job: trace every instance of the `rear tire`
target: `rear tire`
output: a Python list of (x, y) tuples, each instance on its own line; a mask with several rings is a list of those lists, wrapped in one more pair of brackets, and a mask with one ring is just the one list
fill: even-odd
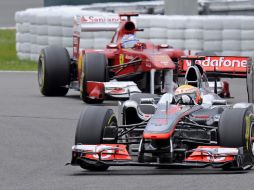
[[(224, 111), (221, 116), (219, 123), (218, 133), (219, 145), (223, 147), (227, 147), (238, 148), (243, 147), (244, 155), (244, 164), (247, 165), (251, 165), (252, 167), (254, 157), (253, 150), (253, 143), (251, 140), (254, 136), (253, 117), (253, 115), (249, 108), (237, 108), (233, 109), (229, 109)], [(227, 166), (226, 165), (225, 169), (229, 169), (231, 167)]]
[(65, 48), (53, 46), (49, 47), (47, 47), (41, 50), (41, 51), (38, 62), (38, 81), (40, 90), (43, 95), (48, 96), (65, 96), (69, 90), (66, 86), (70, 84), (70, 57), (68, 52)]
[(93, 99), (89, 98), (87, 93), (86, 91), (87, 85), (87, 81), (106, 82), (108, 77), (107, 70), (108, 61), (106, 56), (104, 54), (94, 53), (86, 53), (83, 60), (83, 68), (82, 72), (83, 74), (83, 78), (81, 79), (81, 83), (83, 88), (81, 92), (81, 96), (82, 100), (86, 103), (92, 104), (101, 103), (103, 102), (103, 99)]
[[(117, 120), (115, 115), (112, 109), (109, 109), (105, 107), (101, 107), (91, 106), (86, 109), (81, 113), (77, 127), (75, 137), (75, 145), (82, 144), (90, 145), (103, 144), (113, 144), (117, 142), (118, 129), (117, 124)], [(81, 163), (80, 166), (81, 168), (93, 171), (103, 171), (107, 170), (109, 166), (105, 165), (96, 165), (84, 163)], [(103, 139), (103, 138), (111, 138), (107, 140)], [(107, 126), (112, 126), (110, 127)]]

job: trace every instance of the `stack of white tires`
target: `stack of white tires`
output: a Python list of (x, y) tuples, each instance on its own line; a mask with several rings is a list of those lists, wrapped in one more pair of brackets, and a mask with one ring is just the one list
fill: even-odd
[[(254, 56), (254, 16), (176, 16), (154, 15), (141, 15), (134, 20), (139, 28), (144, 28), (144, 32), (137, 32), (138, 38), (142, 41), (151, 41), (156, 44), (160, 44), (165, 43), (177, 48), (185, 50), (192, 50), (193, 52), (204, 51), (212, 51), (222, 55), (235, 55)], [(99, 17), (116, 17), (116, 14), (97, 11), (88, 10), (83, 6), (61, 6), (59, 7), (53, 7), (30, 9), (16, 13), (16, 46), (18, 56), (22, 59), (26, 59), (37, 60), (40, 50), (45, 47), (51, 45), (56, 45), (66, 47), (72, 57), (72, 47), (73, 19), (75, 15), (79, 15)], [(113, 32), (83, 32), (81, 35), (81, 48), (104, 48), (107, 43), (109, 43), (113, 35)], [(105, 24), (101, 23), (102, 27)]]

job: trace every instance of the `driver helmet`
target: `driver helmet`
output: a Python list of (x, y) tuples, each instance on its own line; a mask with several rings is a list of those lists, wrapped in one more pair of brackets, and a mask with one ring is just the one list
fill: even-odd
[(176, 89), (174, 98), (176, 102), (180, 102), (179, 101), (181, 98), (181, 103), (190, 105), (193, 104), (202, 104), (202, 99), (200, 90), (196, 87), (189, 85), (182, 85)]
[(127, 34), (123, 36), (122, 41), (122, 47), (125, 48), (133, 48), (139, 41), (135, 35), (133, 34)]

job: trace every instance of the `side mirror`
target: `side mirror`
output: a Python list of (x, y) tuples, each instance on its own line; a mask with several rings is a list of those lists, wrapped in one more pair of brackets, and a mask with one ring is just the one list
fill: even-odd
[(111, 44), (107, 44), (107, 48), (110, 49), (118, 49), (118, 45), (114, 43), (109, 43)]
[(141, 98), (140, 103), (141, 104), (154, 104), (155, 102), (154, 98)]
[(163, 49), (172, 48), (174, 47), (167, 45), (169, 44), (159, 44), (158, 47), (158, 49)]
[(212, 101), (212, 105), (226, 105), (227, 103), (227, 101), (226, 100), (216, 99)]

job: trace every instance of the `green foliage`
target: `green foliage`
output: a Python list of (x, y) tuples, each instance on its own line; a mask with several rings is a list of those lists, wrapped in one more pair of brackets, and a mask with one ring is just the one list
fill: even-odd
[(8, 29), (6, 30), (0, 30), (0, 70), (8, 70), (31, 71), (36, 70), (37, 66), (36, 62), (28, 60), (21, 60), (17, 57), (16, 52), (16, 42), (15, 38), (16, 32), (15, 30)]

